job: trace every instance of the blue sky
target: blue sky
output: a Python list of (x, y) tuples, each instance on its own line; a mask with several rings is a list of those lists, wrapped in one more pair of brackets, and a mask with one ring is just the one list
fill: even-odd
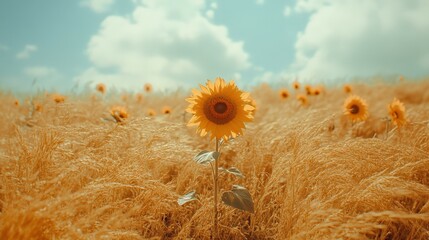
[(218, 76), (236, 80), (242, 87), (264, 82), (276, 84), (282, 81), (291, 81), (297, 77), (308, 82), (332, 82), (377, 75), (394, 76), (401, 74), (412, 77), (427, 76), (429, 67), (429, 30), (429, 21), (426, 15), (429, 10), (429, 2), (425, 0), (406, 1), (396, 0), (366, 0), (360, 1), (340, 0), (233, 0), (186, 0), (178, 1), (156, 0), (126, 0), (32, 1), (2, 0), (0, 4), (0, 89), (18, 92), (40, 89), (68, 91), (74, 86), (92, 85), (102, 81), (108, 85), (131, 90), (140, 89), (145, 82), (150, 82), (159, 89), (182, 87), (194, 87), (198, 84)]

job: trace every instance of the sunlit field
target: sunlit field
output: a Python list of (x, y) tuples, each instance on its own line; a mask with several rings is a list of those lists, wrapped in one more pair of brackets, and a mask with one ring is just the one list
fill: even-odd
[[(0, 239), (210, 239), (212, 235), (213, 205), (213, 185), (210, 167), (198, 164), (193, 160), (198, 151), (214, 149), (214, 141), (196, 134), (196, 128), (186, 126), (192, 115), (185, 112), (190, 92), (180, 91), (165, 93), (142, 86), (140, 93), (112, 91), (108, 86), (99, 85), (78, 94), (72, 93), (60, 95), (48, 91), (19, 97), (3, 91), (0, 95)], [(237, 167), (245, 177), (240, 178), (231, 174), (222, 174), (219, 180), (220, 192), (228, 191), (234, 183), (244, 186), (249, 190), (254, 202), (254, 213), (245, 212), (219, 203), (219, 238), (225, 239), (429, 239), (429, 80), (414, 81), (401, 79), (392, 81), (378, 80), (332, 87), (313, 84), (307, 94), (304, 82), (296, 90), (291, 81), (275, 87), (262, 84), (249, 90), (256, 106), (253, 122), (247, 123), (244, 134), (223, 144), (219, 166), (224, 168)], [(344, 105), (347, 98), (353, 95), (359, 96), (367, 104), (368, 114), (363, 121), (353, 121), (344, 114)], [(391, 120), (388, 109), (395, 97), (404, 104), (406, 123), (398, 128)], [(177, 199), (192, 190), (196, 191), (198, 200), (179, 205)]]

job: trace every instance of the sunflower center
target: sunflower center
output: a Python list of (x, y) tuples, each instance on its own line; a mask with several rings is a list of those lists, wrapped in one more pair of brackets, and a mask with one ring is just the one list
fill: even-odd
[(229, 99), (222, 96), (214, 96), (207, 100), (204, 105), (204, 113), (207, 118), (207, 119), (216, 124), (221, 125), (226, 124), (233, 120), (235, 117), (237, 113), (237, 107), (234, 102)]
[(221, 114), (225, 113), (227, 110), (227, 104), (226, 104), (223, 102), (219, 102), (215, 104), (214, 107), (215, 112)]
[(350, 113), (353, 114), (357, 114), (359, 111), (359, 106), (355, 105), (352, 105), (350, 108)]
[(288, 97), (287, 93), (283, 92), (282, 95), (283, 98), (287, 98)]

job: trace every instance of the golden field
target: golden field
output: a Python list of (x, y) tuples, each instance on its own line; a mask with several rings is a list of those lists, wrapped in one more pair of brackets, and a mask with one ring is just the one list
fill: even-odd
[[(105, 95), (91, 90), (86, 93), (65, 95), (64, 102), (55, 103), (53, 94), (40, 93), (17, 101), (14, 95), (0, 92), (0, 239), (210, 239), (213, 209), (211, 168), (194, 163), (193, 157), (202, 150), (214, 150), (214, 143), (196, 134), (195, 129), (185, 126), (191, 115), (184, 113), (189, 92), (180, 91), (164, 94), (158, 92), (144, 93), (142, 100), (130, 93), (110, 93), (108, 87)], [(352, 123), (343, 115), (343, 104), (348, 95), (341, 86), (324, 89), (318, 96), (308, 96), (308, 105), (301, 106), (290, 84), (285, 84), (289, 92), (288, 98), (282, 100), (277, 90), (263, 84), (250, 91), (256, 103), (255, 120), (248, 125), (243, 135), (223, 145), (220, 167), (237, 167), (246, 177), (242, 179), (231, 175), (223, 175), (220, 179), (220, 190), (230, 190), (232, 184), (241, 184), (249, 189), (255, 205), (255, 213), (251, 214), (220, 204), (220, 239), (429, 239), (429, 79), (414, 82), (404, 81), (392, 83), (381, 81), (351, 84), (352, 92), (367, 101), (370, 115), (365, 122)], [(387, 106), (396, 97), (405, 104), (408, 124), (399, 129), (391, 125), (386, 135)], [(122, 106), (129, 115), (122, 124), (115, 123), (109, 112), (113, 106)], [(195, 188), (199, 199), (179, 207), (177, 198)], [(162, 106), (169, 106), (172, 112), (167, 115), (161, 113)], [(153, 109), (158, 115), (148, 117), (148, 109)]]

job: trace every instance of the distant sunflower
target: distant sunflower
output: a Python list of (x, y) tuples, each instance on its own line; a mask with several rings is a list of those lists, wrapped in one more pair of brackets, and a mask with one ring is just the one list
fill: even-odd
[(54, 94), (53, 93), (52, 98), (56, 103), (63, 103), (65, 101), (65, 97), (59, 94)]
[(170, 112), (172, 111), (170, 107), (168, 106), (164, 106), (162, 110), (163, 114), (167, 115), (172, 113)]
[(367, 119), (368, 115), (368, 108), (366, 102), (361, 98), (357, 96), (353, 95), (352, 95), (345, 100), (344, 105), (344, 114), (349, 117), (350, 120), (355, 121), (363, 121)]
[(246, 128), (244, 122), (250, 122), (253, 118), (252, 111), (255, 108), (250, 104), (252, 100), (249, 93), (242, 92), (235, 84), (233, 80), (228, 83), (227, 84), (223, 78), (217, 78), (213, 84), (210, 80), (207, 81), (206, 86), (200, 85), (201, 91), (194, 89), (191, 97), (187, 99), (190, 104), (186, 111), (193, 115), (187, 126), (198, 125), (197, 131), (201, 136), (205, 136), (209, 132), (211, 139), (215, 138), (220, 140), (221, 138), (228, 139), (230, 135), (235, 138), (238, 134), (242, 134), (242, 129)]
[(35, 103), (34, 106), (34, 110), (38, 112), (42, 112), (43, 108), (43, 106), (39, 103)]
[(296, 98), (300, 103), (300, 104), (304, 106), (308, 104), (308, 100), (307, 96), (303, 94), (299, 94), (299, 96), (298, 94)]
[(298, 81), (296, 80), (295, 80), (292, 85), (294, 86), (292, 87), (296, 90), (298, 90), (300, 87), (300, 85)]
[(126, 109), (122, 107), (118, 106), (114, 106), (116, 107), (112, 107), (112, 109), (110, 111), (111, 116), (114, 118), (117, 123), (123, 122), (124, 120), (128, 118), (128, 113)]
[(152, 92), (152, 85), (150, 83), (146, 83), (144, 86), (144, 90), (148, 93)]
[(347, 93), (351, 93), (352, 91), (352, 89), (350, 85), (346, 84), (343, 86), (343, 89), (346, 94)]
[(128, 100), (128, 95), (125, 93), (121, 95), (121, 97), (122, 101), (127, 102)]
[(104, 94), (106, 91), (106, 86), (102, 83), (98, 83), (96, 86), (96, 90), (102, 94)]
[(14, 103), (14, 104), (17, 108), (20, 104), (18, 100), (15, 100)]
[(279, 94), (279, 95), (281, 99), (287, 99), (289, 97), (289, 93), (287, 89), (283, 88), (284, 89), (280, 89)]
[(305, 88), (307, 96), (308, 95), (312, 95), (313, 93), (313, 89), (310, 85), (306, 85)]
[(406, 124), (407, 122), (407, 120), (405, 116), (405, 108), (403, 103), (397, 99), (395, 98), (393, 101), (388, 107), (389, 116), (390, 116), (392, 122), (399, 127), (400, 127)]
[(320, 95), (321, 91), (320, 88), (314, 88), (312, 92), (312, 94), (318, 96), (316, 95)]
[(147, 112), (147, 116), (154, 117), (152, 116), (156, 116), (156, 111), (153, 109), (148, 109)]
[(137, 93), (135, 97), (136, 97), (136, 99), (137, 103), (141, 103), (143, 100), (143, 94), (141, 93)]

